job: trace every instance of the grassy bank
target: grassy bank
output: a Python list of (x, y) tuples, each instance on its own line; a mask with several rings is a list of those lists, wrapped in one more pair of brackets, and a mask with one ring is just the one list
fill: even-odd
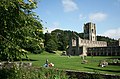
[(101, 68), (103, 67), (98, 67), (99, 62), (102, 60), (104, 60), (110, 58), (114, 58), (114, 56), (108, 56), (110, 57), (106, 56), (95, 56), (93, 57), (89, 56), (85, 59), (89, 61), (88, 62), (87, 64), (81, 64), (82, 62), (82, 60), (80, 56), (70, 56), (72, 57), (64, 56), (60, 56), (60, 55), (59, 53), (55, 54), (52, 54), (46, 53), (45, 52), (41, 54), (30, 54), (28, 55), (30, 59), (29, 61), (33, 63), (34, 66), (40, 67), (44, 65), (47, 58), (49, 60), (49, 64), (51, 62), (55, 64), (54, 68), (62, 69), (67, 70), (73, 70), (87, 72), (92, 72), (96, 71), (104, 74), (115, 74), (120, 75), (120, 68), (119, 66), (109, 65), (107, 67)]

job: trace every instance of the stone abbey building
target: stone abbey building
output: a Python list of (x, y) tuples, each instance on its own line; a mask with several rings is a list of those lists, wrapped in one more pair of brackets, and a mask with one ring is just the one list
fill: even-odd
[(97, 55), (101, 55), (105, 56), (105, 55), (109, 56), (116, 55), (114, 56), (120, 55), (120, 39), (118, 40), (119, 41), (112, 44), (107, 44), (107, 42), (103, 41), (97, 41), (96, 34), (96, 25), (93, 23), (89, 22), (89, 23), (84, 24), (84, 39), (81, 38), (73, 32), (73, 36), (71, 37), (71, 41), (69, 42), (69, 46), (67, 50), (67, 54), (70, 55), (82, 55), (80, 54), (85, 55), (92, 55), (96, 56)]

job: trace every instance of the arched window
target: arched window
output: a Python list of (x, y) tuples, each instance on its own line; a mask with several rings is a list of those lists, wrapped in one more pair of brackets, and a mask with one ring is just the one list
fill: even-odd
[(92, 34), (94, 32), (93, 28), (92, 30)]

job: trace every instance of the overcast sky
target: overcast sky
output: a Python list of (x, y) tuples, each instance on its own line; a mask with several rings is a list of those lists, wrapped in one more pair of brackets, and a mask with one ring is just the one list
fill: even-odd
[(97, 35), (108, 36), (116, 39), (120, 38), (120, 0), (42, 0), (38, 3), (38, 7), (35, 11), (43, 21), (42, 23), (45, 29), (46, 26), (49, 32), (55, 29), (69, 30), (78, 32), (79, 33), (83, 32), (83, 27), (84, 23), (91, 22), (95, 23), (96, 25)]

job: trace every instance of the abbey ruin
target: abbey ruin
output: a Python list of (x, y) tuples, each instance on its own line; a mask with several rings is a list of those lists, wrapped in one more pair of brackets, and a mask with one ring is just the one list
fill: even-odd
[(107, 42), (103, 41), (97, 41), (96, 32), (96, 25), (93, 23), (89, 22), (89, 23), (84, 24), (84, 39), (81, 38), (73, 32), (73, 35), (70, 40), (71, 40), (69, 44), (69, 46), (67, 50), (67, 54), (70, 55), (82, 55), (80, 54), (87, 55), (92, 55), (97, 56), (95, 55), (110, 56), (115, 56), (120, 55), (120, 39), (118, 40), (119, 41), (113, 44), (108, 44)]

